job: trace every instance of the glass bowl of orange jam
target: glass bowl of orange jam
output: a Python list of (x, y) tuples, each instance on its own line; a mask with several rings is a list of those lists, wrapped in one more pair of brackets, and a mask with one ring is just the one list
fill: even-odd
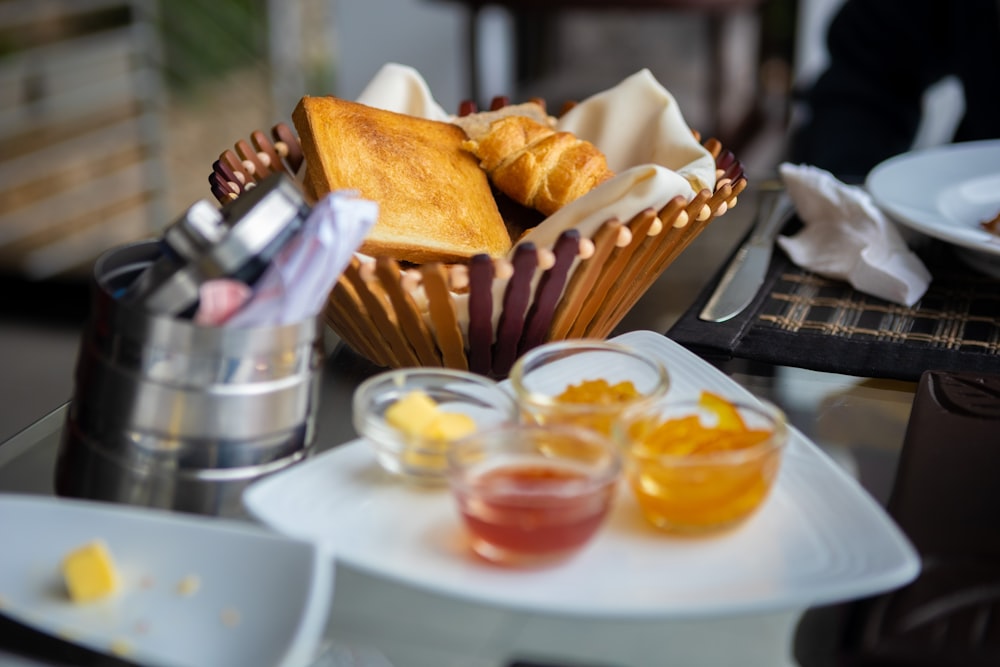
[(541, 426), (534, 424), (515, 424), (484, 430), (455, 442), (449, 453), (449, 478), (451, 489), (474, 552), (486, 560), (505, 565), (539, 565), (565, 559), (580, 550), (593, 538), (607, 518), (614, 498), (621, 469), (621, 457), (618, 447), (612, 440), (590, 430), (565, 425)]
[(356, 431), (371, 444), (381, 467), (405, 481), (444, 486), (447, 482), (447, 454), (452, 442), (478, 430), (518, 421), (518, 411), (512, 395), (492, 379), (469, 372), (451, 369), (416, 367), (386, 371), (369, 378), (359, 385), (353, 395), (353, 421)]
[(598, 339), (572, 339), (548, 343), (530, 350), (516, 361), (508, 377), (523, 420), (543, 425), (569, 424), (592, 429), (610, 437), (613, 424), (625, 410), (658, 400), (667, 394), (670, 385), (668, 371), (659, 361), (627, 346)]
[(667, 532), (694, 534), (721, 531), (741, 523), (761, 507), (774, 486), (788, 437), (787, 421), (779, 408), (765, 402), (733, 401), (709, 392), (704, 392), (695, 400), (663, 401), (630, 413), (615, 429), (615, 438), (622, 444), (625, 458), (625, 475), (640, 509), (651, 524)]

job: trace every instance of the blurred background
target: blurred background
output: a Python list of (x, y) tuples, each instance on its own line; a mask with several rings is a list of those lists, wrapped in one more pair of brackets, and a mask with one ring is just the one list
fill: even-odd
[(573, 3), (559, 12), (540, 12), (524, 1), (515, 13), (501, 6), (449, 0), (1, 0), (0, 9), (0, 266), (31, 281), (84, 274), (95, 256), (109, 246), (154, 233), (194, 201), (208, 196), (207, 176), (218, 154), (255, 129), (268, 130), (277, 121), (286, 121), (303, 93), (356, 97), (382, 64), (392, 61), (413, 66), (423, 74), (439, 102), (448, 110), (470, 98), (487, 105), (492, 96), (545, 97), (553, 106), (600, 91), (645, 66), (676, 96), (692, 126), (739, 149), (747, 130), (759, 129), (765, 95), (779, 97), (767, 110), (779, 112), (789, 82), (795, 3), (788, 0), (637, 3), (648, 7), (636, 9), (629, 2)]
[[(783, 152), (785, 132), (794, 118), (793, 89), (816, 74), (823, 63), (822, 35), (827, 17), (841, 0), (668, 0), (488, 3), (467, 0), (0, 0), (0, 276), (4, 305), (0, 315), (0, 392), (0, 439), (15, 433), (70, 397), (78, 334), (88, 309), (86, 278), (94, 258), (108, 247), (155, 235), (198, 199), (211, 199), (207, 178), (218, 155), (255, 131), (289, 119), (296, 102), (305, 93), (355, 98), (382, 65), (391, 61), (416, 67), (444, 109), (455, 109), (467, 98), (486, 106), (495, 94), (518, 101), (541, 95), (553, 109), (606, 88), (644, 67), (674, 94), (689, 124), (707, 136), (717, 136), (742, 159), (753, 181), (771, 176)], [(719, 247), (723, 257), (741, 232), (708, 229), (702, 247)], [(702, 278), (704, 262), (692, 262)]]

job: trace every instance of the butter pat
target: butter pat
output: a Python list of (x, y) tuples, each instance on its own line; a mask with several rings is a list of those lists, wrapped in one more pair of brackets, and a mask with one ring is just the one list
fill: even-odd
[(119, 589), (119, 577), (114, 563), (106, 544), (100, 540), (94, 540), (72, 551), (64, 557), (62, 564), (62, 574), (71, 600), (76, 603), (85, 603), (95, 601), (113, 594)]
[(410, 438), (422, 436), (428, 429), (438, 414), (438, 408), (436, 403), (432, 398), (422, 391), (412, 391), (393, 403), (385, 412), (385, 419), (388, 424)]
[(407, 394), (395, 402), (386, 410), (385, 417), (387, 423), (401, 432), (407, 437), (440, 442), (446, 442), (475, 432), (476, 422), (468, 415), (441, 410), (437, 403), (423, 391), (416, 390)]
[(476, 429), (476, 424), (473, 418), (465, 414), (440, 411), (431, 421), (424, 433), (424, 437), (441, 441), (450, 441), (473, 433)]
[(402, 461), (408, 466), (430, 470), (443, 471), (447, 466), (446, 454), (449, 442), (476, 431), (476, 421), (468, 415), (442, 410), (436, 401), (423, 391), (414, 390), (401, 397), (386, 410), (385, 417), (387, 423), (401, 433), (404, 439), (401, 454)]

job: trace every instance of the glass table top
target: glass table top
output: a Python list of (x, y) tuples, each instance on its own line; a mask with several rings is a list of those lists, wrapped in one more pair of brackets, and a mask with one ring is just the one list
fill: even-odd
[[(824, 626), (805, 639), (796, 636), (803, 609), (687, 620), (637, 619), (583, 619), (508, 610), (447, 597), (379, 578), (355, 568), (337, 567), (334, 602), (327, 629), (328, 646), (316, 665), (367, 665), (371, 667), (512, 667), (518, 660), (553, 667), (636, 667), (654, 664), (681, 664), (693, 667), (732, 664), (778, 667), (795, 664), (792, 645), (829, 642)], [(733, 360), (719, 368), (758, 397), (770, 400), (786, 410), (790, 422), (854, 477), (880, 503), (887, 499), (916, 389), (916, 383), (871, 380)], [(622, 321), (615, 334), (636, 330), (667, 331), (711, 276), (723, 260), (746, 231), (754, 211), (753, 193), (745, 193), (746, 202), (693, 242)], [(52, 475), (67, 409), (64, 404), (0, 445), (0, 493), (53, 494)], [(317, 447), (320, 451), (356, 438), (350, 418), (352, 389), (378, 369), (343, 346), (332, 347), (323, 375), (317, 418)], [(19, 644), (18, 634), (0, 630), (0, 653)], [(42, 648), (41, 659), (57, 665), (57, 655)], [(79, 664), (109, 664), (103, 659), (78, 660)]]
[[(615, 619), (583, 620), (493, 608), (486, 605), (452, 599), (382, 579), (348, 567), (337, 568), (335, 601), (328, 626), (330, 646), (380, 656), (393, 665), (477, 665), (501, 667), (520, 659), (546, 657), (548, 663), (564, 665), (593, 664), (615, 666), (650, 664), (651, 656), (672, 656), (681, 665), (715, 665), (726, 656), (740, 656), (741, 664), (792, 665), (791, 647), (802, 609), (725, 618), (673, 621)], [(869, 380), (780, 367), (761, 367), (734, 361), (726, 370), (733, 379), (759, 397), (773, 401), (787, 412), (790, 422), (852, 474), (880, 502), (888, 497), (916, 386), (909, 383)], [(0, 492), (53, 494), (52, 473), (67, 409), (64, 404), (0, 446)], [(317, 443), (322, 450), (355, 438), (349, 417), (352, 388), (378, 370), (346, 348), (336, 348), (325, 368), (317, 428)], [(714, 639), (722, 634), (729, 638), (722, 648)]]

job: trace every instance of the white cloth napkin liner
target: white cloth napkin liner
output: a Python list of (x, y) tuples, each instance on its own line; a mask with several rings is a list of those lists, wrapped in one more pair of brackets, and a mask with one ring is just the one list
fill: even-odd
[(373, 79), (369, 82), (355, 101), (372, 107), (438, 121), (446, 122), (452, 117), (434, 100), (428, 85), (421, 75), (414, 68), (396, 63), (389, 63), (382, 66)]
[(638, 165), (655, 164), (676, 172), (692, 183), (692, 190), (715, 189), (716, 161), (694, 136), (672, 94), (660, 85), (648, 69), (642, 69), (611, 88), (581, 101), (558, 120), (557, 129), (570, 132), (598, 146), (605, 155), (610, 169), (618, 173)]
[(613, 179), (563, 207), (537, 225), (521, 241), (529, 240), (539, 247), (549, 248), (553, 246), (563, 230), (574, 227), (578, 230), (582, 238), (592, 238), (602, 224), (613, 217), (625, 223), (638, 212), (650, 207), (660, 211), (683, 185), (677, 181), (682, 178), (675, 172), (657, 165), (640, 165), (621, 172)]
[(844, 184), (829, 172), (810, 165), (796, 165), (786, 162), (779, 165), (779, 172), (805, 228), (793, 236), (780, 236), (777, 242), (796, 265), (828, 277), (846, 281), (859, 291), (899, 304), (911, 306), (923, 296), (932, 278), (922, 261), (911, 251), (893, 222), (877, 207), (869, 194), (861, 187)]
[[(605, 155), (616, 176), (546, 219), (520, 240), (548, 248), (563, 230), (577, 226), (585, 237), (601, 223), (615, 217), (625, 222), (646, 208), (660, 209), (677, 194), (689, 200), (702, 188), (715, 189), (716, 169), (714, 157), (695, 138), (672, 95), (658, 83), (648, 69), (642, 69), (611, 88), (581, 101), (558, 121), (556, 129), (568, 131), (595, 144)], [(415, 69), (389, 62), (382, 67), (357, 100), (370, 106), (437, 120), (451, 119), (434, 100), (425, 81)]]

